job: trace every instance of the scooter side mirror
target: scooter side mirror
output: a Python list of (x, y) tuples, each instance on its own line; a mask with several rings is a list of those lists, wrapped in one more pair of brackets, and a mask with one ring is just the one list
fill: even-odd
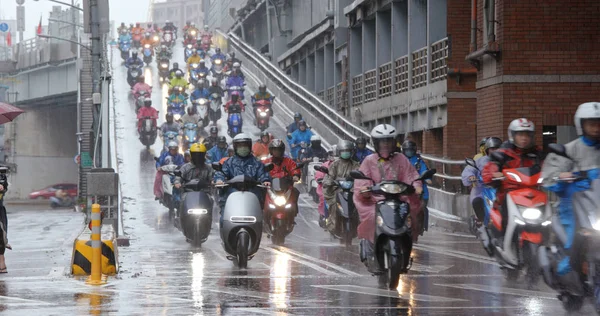
[(562, 157), (569, 158), (569, 156), (567, 155), (565, 146), (560, 144), (552, 143), (548, 145), (548, 148), (550, 152)]
[(264, 165), (264, 170), (267, 172), (269, 172), (273, 170), (274, 166), (272, 163), (268, 163)]
[(479, 170), (476, 165), (475, 159), (474, 161), (472, 158), (467, 158), (466, 157), (465, 162), (467, 165), (472, 167), (478, 170)]
[(294, 170), (304, 169), (302, 168), (307, 164), (304, 162), (302, 163), (297, 163), (296, 168)]
[(370, 178), (365, 175), (361, 171), (357, 170), (353, 170), (351, 171), (350, 172), (350, 177), (356, 180), (371, 180)]
[(213, 170), (218, 171), (222, 171), (222, 166), (219, 162), (215, 162), (211, 164), (211, 165), (213, 169)]
[(437, 172), (438, 171), (434, 168), (435, 169), (430, 169), (428, 170), (419, 177), (416, 181), (421, 180), (427, 180), (432, 178)]
[(500, 152), (496, 151), (491, 153), (491, 159), (499, 163), (503, 164), (506, 160), (508, 157), (504, 154)]
[(328, 174), (328, 168), (323, 166), (319, 166), (318, 165), (314, 166), (314, 168), (315, 170), (323, 173)]

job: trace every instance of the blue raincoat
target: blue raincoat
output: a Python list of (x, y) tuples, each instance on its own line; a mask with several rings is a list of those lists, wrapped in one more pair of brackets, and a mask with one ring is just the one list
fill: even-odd
[(290, 142), (290, 147), (293, 145), (298, 145), (290, 150), (293, 159), (296, 160), (297, 158), (298, 153), (301, 148), (300, 145), (303, 142), (307, 143), (305, 144), (310, 144), (310, 139), (313, 135), (313, 134), (310, 130), (306, 129), (305, 131), (302, 131), (298, 129), (292, 133), (292, 138)]
[(156, 163), (156, 168), (158, 168), (164, 165), (165, 164), (165, 160), (169, 155), (170, 157), (171, 155), (173, 164), (177, 165), (178, 166), (182, 166), (185, 162), (183, 155), (179, 154), (173, 157), (168, 151), (163, 152)]
[(217, 146), (219, 145), (215, 145), (208, 151), (206, 155), (207, 163), (218, 162), (223, 158), (228, 156), (228, 152), (227, 147), (226, 147), (222, 149)]

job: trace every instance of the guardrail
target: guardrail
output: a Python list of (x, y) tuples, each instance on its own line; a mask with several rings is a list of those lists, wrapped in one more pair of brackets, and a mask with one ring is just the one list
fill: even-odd
[[(271, 75), (271, 79), (295, 97), (297, 101), (302, 101), (307, 111), (320, 113), (320, 121), (337, 135), (346, 139), (354, 139), (358, 136), (370, 138), (370, 134), (366, 131), (352, 123), (338, 113), (335, 108), (327, 105), (320, 97), (313, 94), (294, 81), (254, 49), (232, 33), (226, 34), (218, 30), (217, 31), (222, 37), (229, 40), (229, 43)], [(437, 169), (433, 186), (448, 192), (464, 193), (469, 190), (462, 186), (460, 174), (465, 164), (464, 161), (440, 158), (425, 154), (420, 155), (427, 162), (429, 167)], [(394, 74), (402, 76), (404, 72), (408, 73), (407, 68), (408, 56), (403, 56), (395, 62), (396, 69)], [(383, 66), (387, 77), (392, 75), (391, 63)], [(336, 100), (340, 100), (342, 84), (338, 84)], [(369, 91), (376, 93), (377, 86), (371, 87), (373, 85), (370, 81)], [(405, 84), (395, 89), (403, 89), (407, 84), (407, 79)], [(375, 69), (370, 77), (376, 78)], [(327, 91), (328, 96), (334, 91)], [(322, 95), (326, 95), (324, 90)]]
[(346, 118), (338, 113), (335, 109), (329, 107), (326, 103), (297, 83), (290, 78), (277, 67), (270, 62), (263, 56), (232, 33), (226, 34), (218, 30), (216, 31), (224, 37), (228, 38), (230, 43), (244, 53), (251, 59), (272, 75), (274, 80), (287, 89), (297, 99), (303, 101), (307, 111), (316, 112), (321, 116), (321, 120), (327, 128), (331, 129), (335, 133), (343, 138), (354, 140), (357, 136), (370, 137), (369, 133), (351, 122)]

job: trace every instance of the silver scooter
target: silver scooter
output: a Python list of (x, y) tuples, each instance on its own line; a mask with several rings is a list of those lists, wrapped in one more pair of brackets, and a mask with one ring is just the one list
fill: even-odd
[[(247, 268), (247, 262), (253, 258), (259, 248), (262, 235), (263, 223), (263, 209), (258, 199), (254, 193), (250, 192), (251, 189), (256, 187), (267, 188), (248, 176), (240, 175), (226, 181), (224, 184), (214, 185), (218, 188), (232, 187), (237, 190), (229, 195), (223, 210), (223, 220), (220, 224), (220, 234), (223, 248), (228, 254), (227, 259), (234, 260), (239, 268)], [(220, 171), (222, 167), (219, 163), (213, 163), (212, 166), (216, 171)], [(265, 164), (264, 170), (268, 172), (273, 169), (273, 164)]]

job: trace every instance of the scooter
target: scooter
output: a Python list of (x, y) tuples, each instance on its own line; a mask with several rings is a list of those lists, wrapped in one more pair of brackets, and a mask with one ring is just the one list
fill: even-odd
[[(555, 236), (555, 243), (538, 248), (538, 263), (541, 269), (543, 278), (547, 285), (559, 292), (558, 298), (562, 303), (565, 310), (570, 311), (576, 311), (581, 309), (587, 297), (594, 298), (596, 313), (600, 314), (599, 298), (600, 293), (594, 292), (600, 282), (600, 274), (598, 270), (600, 266), (600, 211), (598, 207), (600, 203), (600, 179), (594, 177), (591, 170), (585, 170), (574, 173), (574, 177), (569, 179), (562, 179), (554, 178), (553, 180), (563, 182), (566, 188), (574, 191), (571, 197), (574, 218), (576, 223), (575, 234), (572, 244), (571, 249), (565, 249), (568, 239), (566, 230), (561, 224), (557, 214), (553, 216), (551, 227)], [(563, 275), (558, 275), (558, 265), (568, 254), (570, 258), (571, 271)], [(550, 151), (562, 157), (572, 160), (567, 154), (564, 145), (550, 144), (548, 147)], [(590, 189), (584, 190), (577, 187), (577, 182), (590, 179), (591, 183)], [(573, 165), (578, 166), (574, 161)]]
[(242, 132), (243, 121), (242, 118), (241, 113), (241, 109), (238, 105), (232, 104), (229, 108), (227, 123), (228, 125), (228, 135), (233, 138), (234, 137), (238, 134)]
[(142, 46), (141, 45), (142, 34), (136, 32), (132, 34), (132, 39), (133, 41), (132, 46), (137, 49), (138, 49)]
[(255, 104), (256, 112), (255, 110), (256, 123), (257, 127), (262, 131), (266, 130), (269, 126), (269, 122), (271, 115), (271, 102), (268, 100), (258, 100)]
[(167, 131), (167, 132), (163, 134), (163, 141), (164, 145), (162, 151), (161, 150), (161, 154), (169, 150), (167, 144), (172, 141), (174, 141), (178, 143), (179, 145), (179, 141), (178, 139), (179, 133), (172, 131)]
[[(415, 190), (413, 185), (394, 180), (385, 180), (361, 191), (384, 196), (384, 200), (377, 202), (375, 209), (375, 228), (373, 257), (368, 256), (367, 246), (368, 240), (361, 241), (360, 254), (361, 261), (375, 270), (379, 270), (379, 282), (386, 285), (387, 289), (394, 290), (398, 287), (400, 274), (406, 274), (412, 265), (411, 251), (413, 242), (411, 234), (412, 220), (410, 213), (410, 207), (408, 203), (400, 200), (400, 196), (414, 194)], [(354, 179), (374, 181), (357, 170), (352, 170), (349, 175)], [(431, 168), (414, 181), (422, 181), (430, 178), (437, 172)]]
[(143, 56), (143, 61), (147, 64), (149, 65), (152, 62), (154, 54), (154, 51), (151, 45), (149, 44), (145, 44), (142, 52)]
[(214, 59), (216, 60), (212, 61), (212, 68), (211, 70), (213, 79), (214, 78), (216, 78), (219, 83), (223, 80), (224, 76), (223, 69), (223, 60), (219, 59)]
[[(247, 262), (253, 258), (259, 248), (262, 235), (263, 217), (263, 210), (256, 195), (248, 190), (256, 187), (267, 188), (251, 178), (244, 175), (239, 175), (227, 181), (222, 185), (214, 185), (220, 188), (231, 187), (237, 191), (230, 193), (228, 197), (222, 212), (222, 220), (220, 223), (220, 234), (224, 250), (228, 253), (227, 259), (231, 260), (235, 260), (238, 267), (243, 269), (247, 268)], [(218, 163), (212, 163), (213, 169), (220, 171), (223, 167)], [(267, 172), (273, 169), (273, 164), (266, 164), (264, 167)]]
[(187, 61), (189, 57), (193, 54), (193, 44), (188, 44), (185, 46), (184, 53), (184, 60)]
[(326, 159), (320, 159), (317, 157), (313, 157), (312, 160), (305, 164), (306, 167), (304, 168), (303, 172), (306, 176), (305, 179), (305, 183), (308, 194), (314, 199), (318, 200), (317, 190), (318, 184), (315, 178), (315, 167), (321, 166)]
[[(162, 179), (162, 189), (163, 195), (160, 201), (161, 204), (168, 208), (169, 213), (169, 217), (172, 221), (173, 217), (174, 219), (175, 201), (173, 198), (173, 185), (172, 180), (175, 175), (175, 172), (178, 166), (174, 164), (165, 165), (160, 167), (158, 173), (159, 171), (163, 172)], [(159, 160), (156, 157), (155, 160)]]
[(210, 102), (209, 113), (209, 120), (213, 122), (214, 125), (216, 125), (218, 120), (221, 118), (221, 114), (222, 98), (218, 93), (214, 93), (209, 97), (211, 98)]
[(183, 128), (184, 130), (183, 150), (185, 151), (189, 149), (190, 145), (191, 144), (196, 143), (198, 140), (198, 125), (193, 123), (186, 123)]
[(179, 226), (187, 240), (193, 243), (194, 246), (199, 247), (205, 242), (210, 234), (212, 225), (213, 211), (213, 199), (203, 190), (212, 184), (200, 182), (198, 179), (194, 179), (182, 185), (185, 195), (179, 209)]
[[(332, 233), (337, 238), (349, 248), (352, 244), (352, 239), (356, 237), (357, 228), (359, 223), (359, 216), (353, 202), (354, 186), (354, 179), (350, 177), (344, 179), (338, 179), (334, 180), (335, 185), (341, 190), (336, 193), (337, 212), (336, 225)], [(314, 166), (314, 170), (328, 174), (328, 167), (320, 166)]]
[(294, 220), (297, 209), (297, 201), (298, 197), (294, 195), (294, 183), (291, 177), (284, 177), (282, 178), (274, 178), (270, 188), (267, 192), (264, 210), (265, 216), (265, 229), (271, 240), (274, 245), (283, 245), (285, 241), (285, 237), (291, 233), (295, 225)]
[(155, 143), (157, 136), (157, 131), (156, 120), (151, 117), (145, 117), (141, 119), (142, 121), (142, 127), (140, 131), (140, 140), (143, 145), (148, 149)]
[(203, 125), (203, 126), (207, 126), (209, 122), (209, 105), (210, 101), (204, 98), (200, 98), (195, 100), (194, 99), (193, 103), (196, 107), (197, 112), (200, 119)]
[[(493, 253), (497, 261), (506, 272), (507, 279), (516, 281), (522, 269), (527, 268), (528, 284), (535, 284), (539, 277), (539, 267), (536, 258), (538, 249), (547, 237), (549, 232), (547, 227), (551, 222), (552, 211), (546, 195), (539, 187), (544, 179), (540, 179), (541, 171), (539, 162), (535, 166), (501, 170), (504, 176), (492, 180), (505, 181), (522, 187), (507, 193), (505, 202), (507, 210), (507, 223), (505, 232), (502, 231), (502, 216), (500, 210), (493, 208), (490, 213), (490, 223), (486, 229), (490, 242), (489, 248), (483, 247), (489, 253)], [(492, 152), (491, 159), (501, 165), (509, 158), (499, 152)]]
[(199, 64), (197, 63), (192, 63), (194, 64), (190, 64), (189, 72), (189, 76), (188, 81), (189, 79), (190, 84), (194, 84), (200, 79)]
[(169, 74), (170, 66), (170, 61), (167, 57), (162, 57), (158, 62), (159, 80), (162, 84), (168, 80), (170, 73)]
[[(489, 215), (492, 209), (496, 196), (496, 188), (489, 186), (483, 186), (482, 195), (484, 202), (484, 208), (485, 214), (483, 224), (486, 228), (489, 224)], [(474, 168), (479, 171), (479, 173), (477, 181), (483, 185), (483, 180), (481, 174), (481, 170), (477, 166), (475, 161), (471, 158), (466, 158), (465, 160), (466, 164)], [(469, 224), (470, 228), (472, 234), (479, 237), (479, 233), (476, 227), (475, 221), (478, 219), (473, 215)], [(488, 240), (484, 239), (488, 236), (482, 236), (485, 250), (490, 248), (487, 245)], [(491, 255), (493, 254), (489, 253)]]
[(239, 86), (228, 86), (226, 90), (228, 91), (228, 98), (231, 99), (231, 95), (234, 91), (238, 91), (239, 93), (239, 98), (242, 102), (244, 99), (244, 93), (245, 89), (243, 87)]
[[(182, 101), (170, 101), (167, 108), (167, 112), (173, 114), (174, 120), (179, 122), (181, 121), (181, 117), (185, 114), (185, 107), (187, 98)], [(166, 99), (169, 100), (168, 96)]]
[(150, 99), (150, 94), (148, 91), (144, 90), (143, 90), (133, 94), (136, 101), (135, 106), (136, 104), (136, 112), (142, 107), (144, 106), (144, 103), (146, 99)]
[(121, 57), (123, 60), (127, 60), (129, 56), (131, 47), (131, 42), (129, 41), (120, 41), (119, 44), (119, 49), (121, 53)]
[(171, 31), (166, 31), (163, 33), (162, 40), (162, 44), (163, 44), (169, 47), (172, 47), (174, 43), (173, 38), (173, 32)]
[(130, 86), (130, 88), (134, 86), (137, 82), (137, 78), (143, 73), (143, 65), (140, 64), (140, 65), (128, 67), (128, 78), (127, 80)]

